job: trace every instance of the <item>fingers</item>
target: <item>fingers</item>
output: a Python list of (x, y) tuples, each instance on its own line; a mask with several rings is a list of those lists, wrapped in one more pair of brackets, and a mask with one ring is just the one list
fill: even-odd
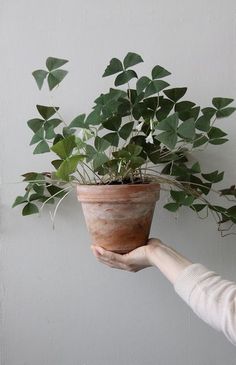
[(91, 248), (93, 252), (93, 253), (98, 260), (99, 261), (104, 264), (110, 267), (125, 270), (129, 270), (128, 266), (125, 264), (123, 255), (121, 255), (105, 250), (101, 247), (96, 246), (92, 245)]

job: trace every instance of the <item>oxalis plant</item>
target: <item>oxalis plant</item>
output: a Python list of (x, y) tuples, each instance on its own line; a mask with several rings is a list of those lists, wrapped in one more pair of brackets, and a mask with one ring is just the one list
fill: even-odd
[[(37, 115), (34, 119), (30, 119), (27, 123), (33, 134), (30, 145), (35, 145), (33, 154), (53, 153), (52, 172), (28, 172), (22, 175), (26, 184), (24, 195), (16, 197), (13, 207), (23, 203), (22, 215), (36, 214), (48, 203), (57, 202), (52, 218), (54, 218), (59, 205), (76, 184), (135, 184), (157, 182), (170, 193), (169, 202), (163, 207), (174, 213), (183, 206), (189, 207), (201, 217), (206, 217), (210, 212), (215, 219), (223, 236), (236, 222), (236, 189), (234, 185), (218, 191), (215, 185), (224, 179), (224, 171), (202, 171), (199, 161), (191, 162), (195, 151), (204, 151), (207, 146), (214, 145), (219, 146), (227, 142), (226, 133), (215, 124), (221, 124), (223, 118), (230, 116), (236, 109), (231, 106), (233, 98), (214, 97), (211, 105), (203, 108), (184, 98), (187, 91), (187, 87), (177, 87), (171, 88), (169, 83), (165, 80), (171, 73), (159, 65), (154, 66), (150, 75), (139, 77), (132, 67), (144, 61), (140, 55), (129, 52), (122, 61), (116, 58), (112, 58), (102, 77), (115, 76), (114, 86), (97, 97), (89, 114), (80, 114), (71, 121), (65, 121), (61, 115), (58, 106), (36, 105)], [(39, 89), (47, 82), (50, 91), (56, 88), (68, 73), (62, 68), (69, 60), (48, 57), (46, 61), (46, 69), (39, 69), (32, 73)]]

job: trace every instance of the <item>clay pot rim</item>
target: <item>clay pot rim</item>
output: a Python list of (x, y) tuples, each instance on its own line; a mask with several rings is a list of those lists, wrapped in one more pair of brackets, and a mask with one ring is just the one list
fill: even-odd
[(137, 202), (142, 203), (155, 202), (159, 199), (160, 191), (160, 183), (151, 182), (150, 183), (136, 184), (119, 184), (115, 185), (103, 184), (104, 185), (77, 184), (77, 197), (80, 202), (95, 203), (104, 202), (102, 203), (110, 202), (116, 203), (128, 201), (136, 203)]

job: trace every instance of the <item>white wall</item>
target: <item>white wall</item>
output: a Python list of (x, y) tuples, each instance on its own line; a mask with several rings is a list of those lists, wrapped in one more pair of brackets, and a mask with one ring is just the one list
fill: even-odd
[[(140, 52), (146, 63), (138, 66), (141, 74), (149, 71), (152, 66), (158, 63), (172, 71), (171, 82), (177, 86), (189, 86), (188, 97), (203, 105), (209, 105), (213, 96), (235, 97), (236, 87), (236, 56), (235, 45), (236, 6), (234, 0), (164, 0), (118, 0), (80, 0), (42, 1), (32, 0), (0, 0), (0, 52), (1, 74), (0, 78), (1, 162), (2, 187), (1, 204), (1, 334), (1, 365), (173, 365), (210, 365), (235, 364), (235, 348), (219, 334), (200, 321), (175, 294), (170, 284), (154, 269), (148, 269), (137, 274), (115, 271), (99, 265), (91, 254), (89, 247), (89, 240), (80, 206), (72, 195), (60, 211), (53, 232), (47, 210), (40, 218), (34, 216), (22, 219), (19, 210), (10, 207), (14, 197), (22, 192), (23, 186), (17, 182), (21, 173), (32, 170), (48, 170), (50, 161), (42, 155), (33, 157), (32, 148), (28, 145), (31, 135), (25, 121), (35, 116), (35, 104), (48, 102), (47, 91), (38, 92), (30, 71), (42, 66), (47, 56), (69, 58), (68, 68), (70, 73), (54, 96), (55, 103), (61, 106), (64, 117), (71, 119), (81, 112), (88, 111), (95, 96), (109, 86), (111, 80), (100, 78), (111, 57), (122, 57), (129, 51)], [(222, 274), (226, 278), (236, 280), (236, 248), (235, 235), (221, 239), (212, 220), (200, 221), (191, 213), (184, 211), (176, 219), (166, 211), (157, 209), (152, 229), (152, 236), (158, 236), (196, 262), (200, 262)], [(229, 133), (230, 142), (222, 146), (220, 155), (213, 146), (201, 158), (203, 165), (212, 169), (225, 169), (228, 184), (235, 182), (236, 126), (234, 117), (218, 122)]]

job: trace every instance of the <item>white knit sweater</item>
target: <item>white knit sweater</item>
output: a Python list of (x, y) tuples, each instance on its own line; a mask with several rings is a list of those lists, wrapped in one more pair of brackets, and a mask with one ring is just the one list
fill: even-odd
[(199, 317), (218, 331), (222, 331), (229, 340), (236, 346), (236, 283), (224, 280), (214, 272), (208, 270), (207, 268), (200, 264), (196, 263), (191, 265), (184, 269), (178, 277), (174, 284), (175, 290), (179, 295), (192, 309)]

